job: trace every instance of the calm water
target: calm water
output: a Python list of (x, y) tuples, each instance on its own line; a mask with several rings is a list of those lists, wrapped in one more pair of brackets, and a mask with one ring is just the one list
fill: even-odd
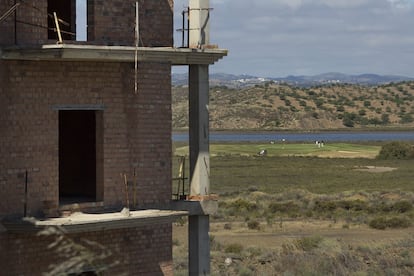
[[(225, 133), (219, 132), (220, 133), (214, 132), (210, 133), (210, 141), (215, 142), (221, 141), (226, 142), (232, 141), (237, 142), (243, 142), (282, 141), (284, 138), (286, 142), (292, 141), (295, 142), (307, 142), (322, 141), (326, 142), (333, 141), (349, 142), (364, 141), (414, 141), (414, 131), (405, 131), (403, 132), (337, 132), (303, 133), (280, 133), (276, 132), (256, 133), (233, 133), (229, 132)], [(172, 137), (173, 141), (179, 141), (183, 142), (188, 141), (188, 133), (173, 133)]]

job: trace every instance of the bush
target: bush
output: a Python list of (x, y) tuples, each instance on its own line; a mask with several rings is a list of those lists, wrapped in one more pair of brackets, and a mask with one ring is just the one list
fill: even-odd
[(369, 225), (371, 228), (383, 230), (387, 228), (406, 228), (410, 226), (411, 225), (411, 221), (407, 218), (403, 217), (393, 217), (389, 219), (383, 217), (379, 217), (370, 221)]
[(279, 212), (282, 213), (295, 213), (299, 211), (300, 209), (299, 205), (296, 204), (296, 203), (289, 201), (291, 202), (281, 203), (275, 203), (277, 202), (271, 203), (269, 204), (268, 208), (270, 212), (275, 213)]
[(312, 236), (308, 237), (305, 237), (295, 240), (295, 244), (297, 248), (302, 250), (305, 251), (310, 251), (314, 249), (318, 248), (323, 239), (319, 236)]
[(355, 117), (357, 117), (355, 113), (345, 113), (342, 121), (344, 126), (349, 127), (354, 127), (356, 119), (358, 119)]
[(390, 219), (387, 222), (389, 228), (406, 228), (410, 226), (411, 225), (411, 221), (407, 218), (403, 217), (394, 217)]
[(314, 206), (313, 210), (317, 212), (331, 212), (335, 210), (338, 206), (336, 202), (330, 201), (316, 201)]
[(232, 228), (232, 224), (230, 223), (225, 223), (224, 225), (224, 229), (227, 230), (231, 230)]
[(401, 201), (394, 203), (391, 207), (392, 210), (399, 213), (405, 213), (412, 210), (413, 209), (413, 205), (408, 201), (404, 200), (402, 201)]
[(414, 157), (414, 153), (413, 148), (409, 143), (405, 142), (391, 142), (386, 144), (381, 148), (381, 149), (378, 156), (378, 159), (388, 160), (403, 159), (409, 159)]
[(405, 114), (401, 116), (401, 118), (400, 123), (404, 124), (408, 123), (412, 123), (414, 120), (414, 119), (411, 114)]
[(228, 244), (225, 248), (225, 253), (241, 254), (241, 253), (243, 250), (243, 246), (241, 244), (237, 243), (231, 243), (233, 244)]
[(383, 230), (387, 228), (387, 219), (382, 217), (381, 217), (374, 219), (369, 222), (369, 226), (372, 228), (376, 229)]
[(338, 204), (340, 207), (346, 210), (361, 211), (366, 210), (368, 209), (368, 205), (367, 203), (363, 201), (358, 199), (359, 200), (347, 200), (339, 201)]
[(249, 229), (254, 230), (260, 230), (260, 223), (258, 221), (254, 220), (250, 221), (248, 221), (247, 225)]
[(250, 202), (244, 199), (239, 198), (234, 201), (227, 203), (227, 207), (230, 208), (232, 208), (239, 213), (245, 211), (252, 211), (257, 209), (258, 208), (256, 204), (252, 202)]

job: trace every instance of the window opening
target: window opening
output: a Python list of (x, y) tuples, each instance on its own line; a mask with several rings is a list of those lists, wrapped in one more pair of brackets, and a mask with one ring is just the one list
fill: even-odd
[(102, 119), (102, 111), (90, 110), (59, 110), (59, 190), (60, 204), (66, 204), (101, 200), (102, 196), (100, 185), (102, 185), (102, 141), (102, 129), (101, 125)]
[(71, 34), (75, 32), (74, 23), (75, 16), (74, 1), (70, 0), (62, 0), (58, 1), (54, 0), (48, 0), (48, 29), (49, 27), (48, 35), (49, 39), (57, 39), (57, 33), (55, 21), (53, 15), (55, 12), (59, 20), (59, 25), (62, 35), (63, 40), (73, 40), (74, 36)]
[(87, 41), (87, 0), (48, 0), (48, 39), (57, 39), (58, 37), (56, 25), (54, 17), (55, 12), (59, 21), (59, 28), (62, 35), (62, 40), (68, 40)]

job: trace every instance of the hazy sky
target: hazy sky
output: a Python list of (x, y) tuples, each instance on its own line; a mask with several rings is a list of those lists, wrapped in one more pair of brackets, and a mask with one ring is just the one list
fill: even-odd
[[(310, 75), (329, 72), (338, 72), (350, 74), (372, 73), (402, 75), (414, 77), (414, 0), (251, 0), (210, 0), (210, 6), (214, 9), (211, 13), (211, 25), (210, 42), (229, 50), (229, 55), (210, 68), (211, 72), (221, 72), (235, 74), (249, 74), (266, 77), (283, 77), (289, 75)], [(175, 0), (175, 29), (181, 28), (181, 10), (188, 5), (188, 0)], [(175, 45), (181, 46), (180, 34), (176, 32)]]

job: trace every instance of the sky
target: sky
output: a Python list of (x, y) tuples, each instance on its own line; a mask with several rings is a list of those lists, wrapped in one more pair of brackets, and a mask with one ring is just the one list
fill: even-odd
[[(210, 0), (211, 11), (210, 34), (210, 43), (229, 50), (229, 55), (209, 68), (211, 73), (246, 74), (264, 77), (284, 77), (290, 75), (314, 75), (330, 72), (338, 72), (348, 74), (372, 73), (386, 75), (399, 75), (414, 77), (414, 0), (257, 0), (253, 1), (241, 0)], [(174, 29), (181, 28), (181, 11), (188, 6), (188, 0), (175, 0)], [(181, 35), (177, 31), (174, 38), (176, 47), (181, 46)], [(173, 73), (183, 70), (174, 68)]]

